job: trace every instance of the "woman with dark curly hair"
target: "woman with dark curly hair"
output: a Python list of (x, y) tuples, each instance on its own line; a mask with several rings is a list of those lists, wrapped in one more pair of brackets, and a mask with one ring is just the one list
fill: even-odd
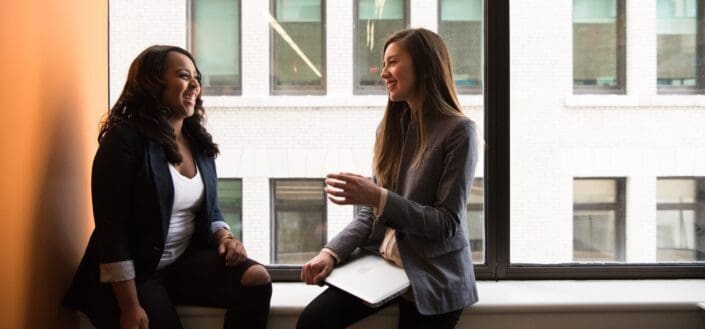
[(217, 178), (214, 159), (220, 150), (204, 127), (205, 113), (201, 98), (200, 73), (191, 54), (182, 48), (171, 46), (150, 46), (131, 63), (125, 87), (101, 128), (98, 139), (100, 145), (94, 160), (92, 174), (92, 196), (95, 225), (87, 249), (64, 301), (64, 305), (83, 311), (97, 328), (181, 328), (174, 305), (196, 305), (227, 308), (224, 328), (266, 328), (271, 292), (271, 281), (265, 267), (248, 258), (244, 245), (233, 236), (220, 211), (217, 198)]

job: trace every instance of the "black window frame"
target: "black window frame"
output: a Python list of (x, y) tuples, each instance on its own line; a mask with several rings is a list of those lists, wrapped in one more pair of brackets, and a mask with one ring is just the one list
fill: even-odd
[[(573, 220), (575, 224), (575, 211), (586, 211), (595, 210), (614, 211), (615, 217), (615, 234), (614, 238), (615, 248), (615, 259), (609, 261), (614, 262), (624, 262), (626, 259), (626, 229), (625, 225), (626, 219), (626, 178), (622, 177), (574, 177), (574, 182), (578, 180), (607, 180), (614, 181), (615, 185), (615, 202), (591, 203), (579, 203), (573, 202)], [(575, 246), (573, 246), (573, 253), (575, 253)], [(573, 256), (576, 263), (575, 257)]]
[[(243, 87), (242, 82), (243, 80), (242, 67), (242, 2), (247, 0), (233, 0), (237, 1), (238, 11), (238, 58), (239, 60), (237, 64), (239, 74), (235, 86), (218, 88), (201, 86), (203, 95), (210, 96), (241, 96)], [(195, 50), (193, 42), (194, 36), (193, 27), (194, 29), (193, 16), (195, 2), (200, 0), (188, 0), (187, 7), (187, 48), (194, 57), (197, 50)]]
[[(660, 264), (652, 263), (608, 264), (526, 264), (510, 262), (510, 144), (509, 106), (510, 102), (510, 65), (509, 0), (484, 0), (484, 56), (485, 60), (484, 81), (484, 144), (492, 146), (485, 149), (484, 168), (486, 241), (485, 264), (474, 265), (477, 280), (575, 280), (598, 279), (672, 279), (705, 277), (705, 264), (679, 263)], [(280, 267), (268, 266), (274, 281), (300, 281), (301, 266)]]
[[(657, 83), (657, 95), (692, 95), (705, 94), (705, 0), (697, 0), (696, 33), (696, 60), (701, 62), (696, 64), (696, 86), (676, 86), (660, 85)], [(657, 42), (656, 49), (658, 53), (658, 40)], [(658, 72), (657, 74), (657, 80), (658, 82)]]
[[(359, 84), (358, 66), (361, 64), (358, 61), (358, 54), (359, 48), (358, 35), (360, 27), (359, 20), (359, 0), (352, 1), (353, 7), (353, 87), (353, 95), (387, 95), (387, 90), (382, 86), (363, 86)], [(410, 10), (411, 0), (402, 0), (404, 3), (404, 16), (403, 20), (404, 28), (409, 28), (410, 24)], [(383, 59), (380, 56), (379, 60), (381, 64)]]
[[(294, 178), (288, 177), (286, 178), (270, 178), (270, 222), (270, 263), (267, 267), (272, 275), (273, 280), (282, 281), (299, 281), (300, 277), (301, 265), (275, 264), (277, 248), (277, 241), (276, 237), (277, 231), (277, 221), (276, 214), (281, 208), (276, 205), (276, 183), (286, 181), (321, 181), (324, 185), (324, 178), (298, 177)], [(323, 235), (324, 244), (328, 239), (327, 229), (328, 225), (327, 202), (327, 196), (321, 187), (322, 199), (321, 212), (326, 226), (323, 231)]]
[[(705, 227), (705, 177), (701, 176), (666, 176), (662, 177), (657, 177), (657, 180), (693, 180), (695, 184), (696, 189), (694, 197), (696, 199), (691, 203), (659, 202), (657, 199), (657, 210), (693, 210), (695, 214), (695, 223), (700, 227)], [(705, 240), (699, 240), (696, 236), (694, 240), (696, 250), (705, 250)], [(697, 258), (696, 261), (705, 261), (705, 254), (697, 254)], [(658, 253), (658, 244), (656, 247)]]
[[(617, 31), (616, 60), (617, 70), (616, 74), (617, 81), (616, 86), (612, 87), (608, 86), (590, 86), (576, 85), (574, 78), (570, 81), (573, 85), (573, 94), (579, 95), (588, 94), (612, 94), (621, 95), (626, 94), (626, 41), (626, 0), (616, 0), (617, 10), (616, 27)], [(573, 39), (575, 35), (574, 22), (571, 25)], [(574, 72), (575, 64), (573, 60), (573, 65), (571, 75)], [(572, 55), (574, 60), (574, 45)]]
[[(240, 184), (241, 203), (240, 207), (223, 207), (219, 199), (219, 205), (221, 213), (225, 213), (229, 210), (234, 210), (239, 213), (240, 217), (240, 224), (241, 228), (239, 236), (235, 237), (244, 243), (243, 236), (244, 228), (244, 224), (242, 208), (242, 203), (244, 203), (244, 191), (243, 182), (242, 178), (237, 178), (219, 177), (217, 180), (219, 187), (222, 182), (239, 182)], [(220, 195), (217, 196), (220, 198)]]
[[(290, 96), (305, 95), (327, 95), (327, 51), (326, 10), (326, 0), (319, 0), (321, 4), (321, 47), (321, 65), (322, 71), (321, 84), (316, 86), (290, 86), (276, 90), (276, 78), (275, 74), (276, 70), (276, 65), (275, 46), (277, 34), (273, 27), (269, 26), (270, 40), (269, 62), (270, 68), (269, 90), (271, 96), (277, 96), (286, 95)], [(276, 4), (277, 0), (270, 0), (270, 13), (272, 17), (276, 19)]]

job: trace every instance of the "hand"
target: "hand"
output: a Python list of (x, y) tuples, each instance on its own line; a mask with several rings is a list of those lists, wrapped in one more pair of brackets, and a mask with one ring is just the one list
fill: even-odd
[(341, 173), (337, 174), (328, 174), (325, 182), (327, 186), (323, 190), (329, 195), (328, 199), (334, 203), (340, 205), (363, 205), (378, 208), (381, 190), (373, 181), (363, 176), (350, 173)]
[(243, 244), (238, 240), (230, 236), (230, 237), (221, 239), (217, 250), (219, 255), (225, 257), (225, 266), (233, 267), (242, 264), (247, 258), (247, 253), (245, 249)]
[(320, 252), (319, 254), (310, 260), (303, 266), (301, 274), (301, 280), (308, 284), (322, 284), (322, 281), (330, 274), (333, 269), (334, 264), (335, 260), (334, 260), (333, 256), (325, 252)]
[(139, 305), (134, 305), (136, 306), (121, 310), (120, 316), (120, 329), (148, 329), (148, 318), (146, 313), (143, 308)]

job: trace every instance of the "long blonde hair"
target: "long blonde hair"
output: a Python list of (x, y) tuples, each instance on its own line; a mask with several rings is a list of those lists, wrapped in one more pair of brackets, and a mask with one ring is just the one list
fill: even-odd
[(450, 59), (446, 45), (438, 34), (422, 28), (399, 31), (390, 36), (385, 43), (383, 53), (391, 43), (396, 43), (408, 52), (412, 60), (416, 80), (414, 88), (416, 95), (421, 100), (421, 107), (417, 109), (411, 109), (405, 101), (394, 102), (389, 100), (382, 120), (377, 132), (374, 148), (373, 173), (380, 186), (394, 190), (396, 186), (402, 157), (402, 137), (401, 117), (406, 110), (411, 111), (411, 124), (417, 127), (416, 132), (419, 143), (414, 155), (413, 166), (418, 166), (426, 150), (426, 142), (429, 132), (425, 122), (428, 117), (435, 115), (464, 116), (457, 98)]

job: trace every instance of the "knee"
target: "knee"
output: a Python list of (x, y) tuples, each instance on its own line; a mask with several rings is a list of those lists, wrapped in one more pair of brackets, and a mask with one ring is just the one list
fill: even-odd
[(269, 274), (265, 268), (261, 265), (254, 265), (247, 269), (243, 275), (241, 279), (241, 284), (244, 286), (259, 286), (269, 284), (271, 281)]

